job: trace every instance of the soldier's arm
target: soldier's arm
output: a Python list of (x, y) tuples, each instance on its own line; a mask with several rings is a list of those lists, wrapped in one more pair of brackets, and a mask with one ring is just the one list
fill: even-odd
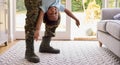
[(65, 8), (64, 12), (69, 16), (75, 20), (76, 22), (76, 24), (79, 28), (80, 23), (78, 19), (72, 14), (72, 12)]
[(41, 9), (38, 19), (36, 26), (36, 30), (40, 30), (41, 25), (43, 20), (44, 13)]
[(37, 41), (39, 37), (39, 33), (43, 19), (44, 12), (41, 10), (39, 15), (38, 20), (36, 26), (36, 30), (34, 34), (34, 39)]

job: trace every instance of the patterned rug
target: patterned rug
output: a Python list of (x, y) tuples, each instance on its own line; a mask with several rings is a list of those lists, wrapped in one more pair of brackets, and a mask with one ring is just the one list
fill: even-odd
[(12, 47), (6, 52), (0, 56), (0, 65), (120, 65), (120, 61), (118, 57), (116, 56), (109, 50), (104, 46), (103, 47), (99, 47), (99, 45), (97, 41), (52, 41), (51, 43), (51, 47), (52, 45), (55, 49), (56, 48), (60, 49), (60, 54), (54, 54), (44, 53), (40, 53), (38, 52), (40, 43), (40, 41), (36, 42), (35, 43), (35, 53), (39, 56), (40, 60), (40, 62), (38, 63), (34, 63), (28, 62), (25, 58), (24, 60), (25, 44), (24, 40), (17, 43), (17, 44)]

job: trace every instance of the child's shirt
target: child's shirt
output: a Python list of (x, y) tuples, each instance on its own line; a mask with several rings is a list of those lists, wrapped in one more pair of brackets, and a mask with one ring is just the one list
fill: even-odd
[(58, 8), (59, 11), (64, 11), (65, 8), (64, 7), (61, 3), (61, 0), (42, 0), (42, 6), (39, 7), (44, 11), (42, 12), (47, 12), (47, 11), (50, 6), (54, 6)]

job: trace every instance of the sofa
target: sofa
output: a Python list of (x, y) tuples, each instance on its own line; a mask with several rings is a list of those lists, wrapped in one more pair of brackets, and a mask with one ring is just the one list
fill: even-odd
[(99, 42), (100, 47), (102, 47), (102, 45), (104, 45), (109, 49), (117, 56), (120, 58), (120, 8), (103, 8), (101, 11), (101, 19), (97, 24), (97, 39)]

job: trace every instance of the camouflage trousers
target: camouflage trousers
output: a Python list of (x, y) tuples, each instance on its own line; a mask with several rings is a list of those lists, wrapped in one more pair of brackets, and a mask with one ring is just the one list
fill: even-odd
[(60, 20), (60, 19), (54, 23), (56, 23), (57, 24), (53, 24), (51, 25), (45, 24), (45, 34), (44, 32), (45, 35), (44, 36), (54, 37), (55, 35), (56, 28), (59, 26)]
[(33, 38), (36, 26), (37, 21), (39, 14), (40, 8), (39, 7), (41, 4), (41, 0), (24, 0), (24, 3), (27, 11), (26, 15), (26, 19), (24, 20), (26, 20), (25, 25), (25, 37), (26, 43), (34, 43), (34, 38)]

